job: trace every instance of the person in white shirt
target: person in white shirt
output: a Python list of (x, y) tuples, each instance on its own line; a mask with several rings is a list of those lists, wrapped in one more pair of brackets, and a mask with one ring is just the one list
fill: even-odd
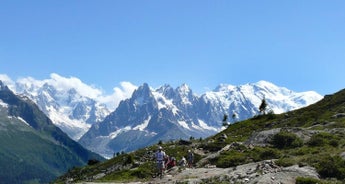
[(187, 162), (185, 158), (186, 157), (182, 157), (180, 161), (179, 162), (179, 166), (184, 167), (186, 166)]
[(159, 173), (159, 174), (163, 174), (164, 168), (165, 170), (165, 165), (164, 161), (166, 157), (166, 153), (163, 151), (161, 146), (159, 146), (157, 152), (155, 153), (155, 157), (157, 162), (157, 166)]

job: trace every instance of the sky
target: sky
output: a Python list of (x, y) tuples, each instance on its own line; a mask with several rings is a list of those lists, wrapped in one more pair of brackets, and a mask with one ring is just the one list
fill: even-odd
[(142, 0), (99, 0), (62, 0), (56, 1), (36, 0), (32, 1), (22, 0), (2, 0), (0, 4), (0, 74), (5, 74), (14, 80), (25, 77), (30, 77), (41, 80), (57, 76), (80, 79), (83, 83), (94, 86), (110, 94), (124, 84), (137, 86), (147, 83), (154, 88), (168, 83), (175, 88), (185, 83), (198, 95), (213, 89), (220, 84), (240, 85), (265, 80), (297, 92), (313, 90), (323, 95), (334, 93), (345, 88), (345, 0), (302, 0), (281, 1), (271, 0), (254, 1), (216, 0), (176, 0), (172, 1)]

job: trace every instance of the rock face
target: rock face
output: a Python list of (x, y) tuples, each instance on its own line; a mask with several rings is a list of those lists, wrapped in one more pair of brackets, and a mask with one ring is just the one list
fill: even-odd
[(246, 145), (261, 146), (268, 146), (274, 135), (282, 131), (289, 132), (294, 134), (305, 142), (307, 142), (310, 138), (313, 135), (320, 132), (321, 131), (316, 130), (312, 130), (305, 128), (293, 127), (289, 127), (291, 128), (277, 128), (264, 131), (257, 132), (252, 135), (245, 143)]

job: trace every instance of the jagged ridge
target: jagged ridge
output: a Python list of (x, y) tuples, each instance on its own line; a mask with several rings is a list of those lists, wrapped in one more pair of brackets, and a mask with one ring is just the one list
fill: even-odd
[(86, 134), (81, 138), (79, 142), (86, 147), (107, 157), (111, 157), (115, 152), (130, 151), (149, 145), (156, 143), (161, 140), (165, 141), (169, 140), (182, 139), (193, 137), (197, 138), (210, 136), (218, 132), (222, 129), (222, 118), (224, 114), (236, 114), (235, 118), (229, 120), (233, 122), (243, 120), (259, 114), (258, 107), (264, 97), (270, 108), (277, 113), (284, 112), (305, 106), (320, 100), (323, 97), (314, 92), (297, 93), (282, 87), (278, 87), (266, 81), (261, 81), (257, 83), (243, 85), (241, 86), (221, 85), (214, 90), (197, 97), (185, 83), (174, 90), (170, 85), (165, 85), (157, 89), (151, 89), (148, 84), (144, 84), (137, 89), (130, 98), (121, 102), (116, 110), (106, 117), (103, 121), (92, 126)]

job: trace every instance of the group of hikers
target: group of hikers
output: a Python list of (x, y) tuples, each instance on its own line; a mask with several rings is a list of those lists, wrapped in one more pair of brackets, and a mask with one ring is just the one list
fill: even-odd
[(164, 149), (160, 146), (159, 145), (157, 152), (155, 153), (155, 157), (157, 164), (157, 168), (160, 174), (164, 173), (165, 170), (169, 170), (170, 169), (178, 164), (178, 166), (184, 167), (188, 166), (187, 167), (191, 168), (193, 167), (194, 155), (192, 151), (188, 149), (187, 158), (184, 157), (184, 155), (178, 163), (175, 157), (167, 155), (163, 150)]

